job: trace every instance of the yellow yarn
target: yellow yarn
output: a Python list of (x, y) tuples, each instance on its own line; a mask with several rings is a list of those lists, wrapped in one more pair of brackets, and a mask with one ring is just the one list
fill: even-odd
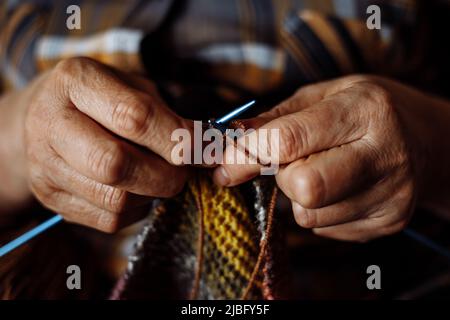
[[(258, 241), (254, 233), (255, 227), (246, 208), (244, 201), (236, 189), (215, 186), (208, 177), (204, 175), (199, 175), (189, 182), (189, 187), (194, 197), (200, 200), (203, 212), (204, 233), (209, 236), (212, 242), (221, 255), (225, 257), (232, 268), (222, 268), (222, 273), (219, 277), (219, 281), (224, 284), (231, 279), (235, 278), (235, 270), (248, 281), (251, 277), (258, 252)], [(227, 295), (233, 296), (233, 292), (228, 290)]]

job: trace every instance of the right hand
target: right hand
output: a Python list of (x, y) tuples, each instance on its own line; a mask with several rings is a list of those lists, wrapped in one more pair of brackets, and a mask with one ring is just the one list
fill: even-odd
[(55, 68), (38, 79), (31, 89), (24, 114), (24, 151), (27, 176), (31, 190), (37, 199), (50, 209), (63, 215), (66, 220), (89, 226), (107, 232), (113, 232), (140, 218), (145, 212), (152, 197), (170, 197), (181, 191), (187, 176), (187, 167), (172, 165), (170, 155), (174, 142), (170, 141), (171, 132), (178, 128), (192, 129), (192, 123), (176, 115), (164, 103), (151, 82), (135, 75), (125, 74), (87, 58), (73, 58), (60, 62)]

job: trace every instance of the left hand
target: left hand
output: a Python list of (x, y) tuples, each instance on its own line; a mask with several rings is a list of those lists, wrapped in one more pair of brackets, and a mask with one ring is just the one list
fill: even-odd
[[(279, 127), (280, 137), (279, 154), (280, 168), (276, 176), (277, 184), (292, 202), (293, 212), (297, 223), (302, 227), (311, 228), (316, 234), (341, 240), (364, 241), (398, 232), (406, 226), (412, 213), (428, 162), (429, 147), (438, 139), (433, 135), (439, 125), (439, 120), (427, 122), (425, 114), (432, 115), (431, 98), (417, 91), (390, 80), (369, 76), (351, 76), (304, 87), (272, 110), (253, 119), (245, 120), (247, 126), (270, 129)], [(233, 186), (248, 180), (259, 174), (260, 166), (252, 164), (224, 164), (215, 170), (214, 179), (219, 185)], [(224, 159), (231, 150), (236, 147), (228, 146)]]

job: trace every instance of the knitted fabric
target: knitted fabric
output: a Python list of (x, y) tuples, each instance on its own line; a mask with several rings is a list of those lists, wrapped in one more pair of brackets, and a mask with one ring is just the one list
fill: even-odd
[(134, 254), (130, 256), (128, 269), (123, 277), (119, 281), (112, 295), (112, 299), (158, 298), (193, 298), (206, 299), (273, 298), (272, 273), (273, 251), (267, 242), (273, 230), (272, 217), (276, 191), (273, 179), (265, 177), (258, 178), (242, 187), (227, 188), (215, 186), (207, 173), (201, 171), (188, 183), (183, 193), (176, 198), (167, 200), (156, 206), (137, 240)]

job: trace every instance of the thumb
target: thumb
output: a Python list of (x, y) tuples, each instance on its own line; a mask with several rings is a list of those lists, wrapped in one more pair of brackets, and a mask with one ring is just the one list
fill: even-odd
[[(268, 164), (273, 163), (272, 159), (276, 159), (276, 163), (280, 165), (287, 164), (297, 159), (360, 139), (366, 133), (366, 125), (359, 120), (360, 115), (352, 110), (352, 105), (348, 103), (348, 97), (345, 95), (326, 98), (307, 110), (302, 110), (276, 118), (244, 136), (237, 139), (236, 144), (231, 144), (226, 147), (224, 158), (225, 162), (220, 167), (216, 169), (213, 176), (215, 181), (220, 185), (233, 186), (249, 180), (260, 172), (261, 164)], [(250, 155), (249, 160), (238, 162), (233, 160), (240, 154)], [(251, 158), (259, 160), (256, 164)], [(271, 136), (277, 137), (272, 141)], [(355, 123), (362, 124), (355, 127)]]

